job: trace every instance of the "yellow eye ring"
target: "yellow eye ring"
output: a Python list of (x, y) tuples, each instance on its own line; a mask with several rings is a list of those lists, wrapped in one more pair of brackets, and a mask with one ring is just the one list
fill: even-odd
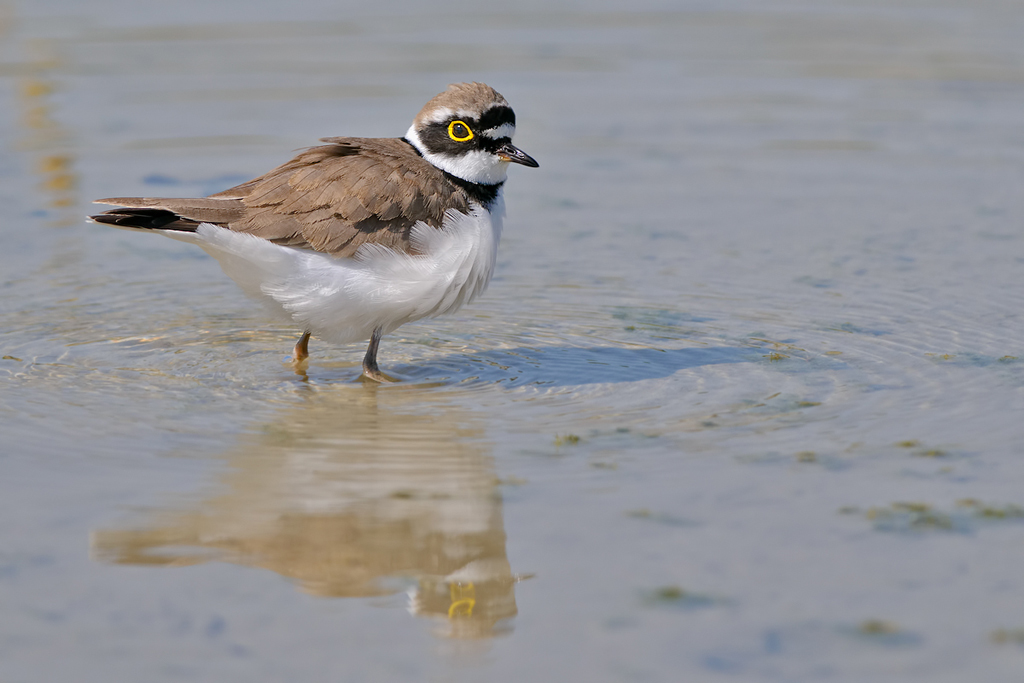
[(448, 127), (448, 135), (453, 141), (464, 142), (471, 140), (474, 136), (473, 132), (467, 124), (460, 120), (455, 120), (450, 123)]

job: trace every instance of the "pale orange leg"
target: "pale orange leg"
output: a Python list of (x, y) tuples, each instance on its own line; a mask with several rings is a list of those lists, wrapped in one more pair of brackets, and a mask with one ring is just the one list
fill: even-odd
[(309, 357), (308, 348), (308, 344), (311, 334), (309, 331), (305, 331), (296, 343), (294, 347), (292, 360), (295, 362), (300, 362), (305, 360)]

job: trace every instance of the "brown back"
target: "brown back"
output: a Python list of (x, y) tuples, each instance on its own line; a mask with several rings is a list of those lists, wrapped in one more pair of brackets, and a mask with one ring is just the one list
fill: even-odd
[(424, 160), (407, 142), (398, 138), (325, 138), (325, 144), (305, 150), (290, 161), (253, 180), (202, 199), (136, 198), (110, 198), (97, 203), (167, 210), (188, 221), (209, 222), (237, 231), (254, 235), (282, 245), (313, 249), (340, 257), (351, 257), (363, 243), (377, 243), (411, 254), (410, 229), (418, 220), (439, 229), (447, 209), (469, 212), (469, 195), (439, 170)]

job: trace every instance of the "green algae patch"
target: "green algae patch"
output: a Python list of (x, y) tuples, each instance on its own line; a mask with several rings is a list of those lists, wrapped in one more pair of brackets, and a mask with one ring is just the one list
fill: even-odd
[[(966, 533), (972, 532), (979, 526), (987, 523), (1017, 521), (1024, 520), (1024, 506), (1014, 504), (998, 505), (988, 504), (972, 499), (961, 499), (950, 511), (940, 510), (926, 503), (916, 502), (897, 502), (885, 507), (872, 507), (864, 512), (865, 517), (874, 524), (875, 530), (891, 532), (909, 532), (948, 531)], [(859, 511), (854, 507), (840, 508), (840, 512), (851, 512)]]
[(581, 442), (581, 437), (575, 434), (568, 434), (564, 435), (555, 435), (554, 444), (556, 447), (560, 447), (568, 445), (577, 445)]
[(723, 600), (710, 595), (688, 591), (677, 585), (667, 585), (643, 592), (642, 600), (645, 605), (652, 607), (660, 607), (684, 610), (704, 608), (722, 604)]
[(597, 469), (616, 470), (618, 469), (618, 464), (614, 462), (606, 460), (598, 460), (590, 463), (590, 467)]
[(1020, 645), (1024, 645), (1024, 628), (1008, 629), (1000, 628), (993, 631), (990, 635), (990, 640), (997, 645), (1006, 645), (1011, 644)]
[(1000, 506), (988, 505), (974, 499), (962, 499), (957, 502), (957, 506), (969, 510), (973, 516), (983, 519), (991, 519), (995, 520), (1010, 519), (1024, 519), (1024, 507), (1017, 505), (1011, 504)]
[(655, 512), (647, 508), (642, 508), (638, 509), (628, 510), (624, 513), (627, 517), (635, 519), (646, 520), (660, 524), (677, 527), (690, 527), (696, 525), (692, 521), (665, 513)]
[(867, 619), (858, 626), (858, 630), (861, 634), (870, 636), (883, 635), (892, 635), (900, 632), (899, 627), (894, 623), (889, 621), (878, 619)]
[(957, 353), (924, 353), (925, 357), (937, 363), (946, 364), (951, 364), (963, 367), (974, 367), (979, 368), (1004, 366), (1017, 363), (1021, 360), (1018, 356), (1010, 355), (997, 356), (968, 351)]
[(913, 502), (896, 502), (887, 507), (873, 507), (868, 509), (865, 514), (866, 518), (873, 523), (876, 529), (882, 531), (923, 531), (932, 530), (951, 531), (955, 529), (954, 519), (948, 514), (935, 510), (929, 504)]
[(922, 442), (912, 439), (900, 441), (894, 444), (897, 448), (908, 449), (913, 449), (912, 455), (916, 457), (933, 458), (944, 458), (953, 454), (950, 451), (943, 448), (925, 446)]
[(914, 646), (920, 644), (921, 638), (917, 635), (903, 629), (897, 624), (889, 620), (874, 618), (869, 618), (861, 622), (853, 628), (843, 629), (858, 639), (878, 645), (889, 647), (897, 647)]

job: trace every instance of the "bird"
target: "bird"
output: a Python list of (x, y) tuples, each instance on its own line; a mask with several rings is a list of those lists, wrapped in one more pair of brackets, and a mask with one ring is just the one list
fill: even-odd
[(378, 382), (397, 381), (380, 370), (376, 357), (382, 336), (411, 321), (453, 312), (482, 294), (493, 275), (505, 211), (503, 188), (511, 163), (536, 168), (539, 162), (512, 144), (516, 116), (506, 99), (487, 84), (454, 82), (420, 109), (403, 138), (328, 137), (256, 179), (203, 198), (120, 197), (100, 199), (94, 203), (120, 207), (88, 217), (91, 221), (129, 230), (156, 233), (199, 246), (213, 257), (246, 294), (266, 304), (273, 313), (302, 329), (291, 359), (305, 371), (310, 336), (340, 345), (369, 339), (361, 375)]

